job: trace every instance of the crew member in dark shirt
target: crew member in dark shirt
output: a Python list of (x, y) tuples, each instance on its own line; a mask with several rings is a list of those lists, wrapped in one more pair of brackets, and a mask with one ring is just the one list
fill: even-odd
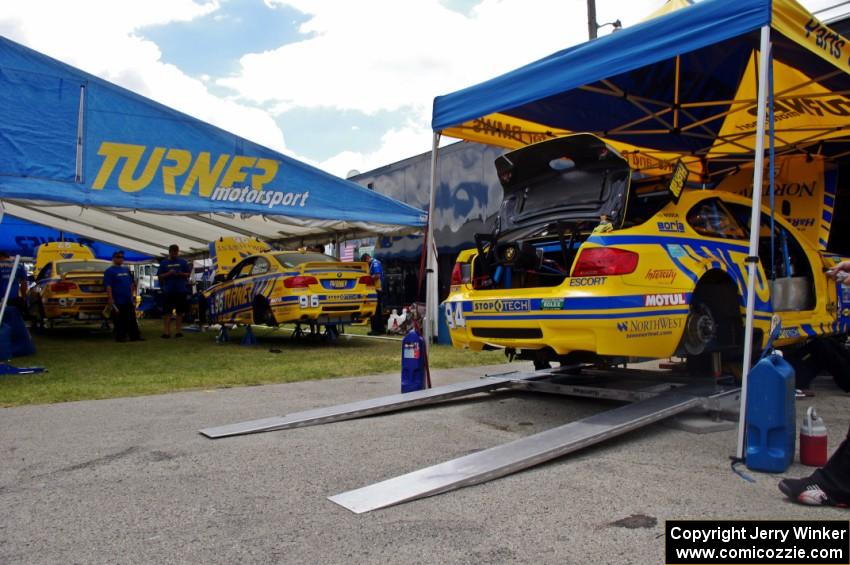
[(157, 271), (163, 298), (163, 331), (162, 338), (171, 338), (171, 317), (173, 312), (175, 316), (175, 338), (183, 337), (182, 330), (183, 315), (188, 311), (188, 282), (191, 272), (191, 267), (188, 262), (179, 256), (179, 247), (175, 244), (168, 248), (169, 256), (162, 260)]
[(127, 267), (123, 266), (124, 256), (123, 251), (116, 251), (112, 256), (113, 264), (104, 271), (104, 283), (108, 296), (108, 301), (112, 314), (116, 341), (120, 342), (133, 341), (142, 341), (136, 317), (135, 299), (136, 289), (134, 278)]

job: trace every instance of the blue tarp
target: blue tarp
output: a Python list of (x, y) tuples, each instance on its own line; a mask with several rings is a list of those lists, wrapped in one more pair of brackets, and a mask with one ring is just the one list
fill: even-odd
[(0, 199), (61, 202), (89, 207), (135, 209), (153, 211), (231, 213), (410, 226), (424, 225), (423, 212), (300, 162), (157, 103), (8, 40), (0, 36)]
[[(733, 149), (736, 138), (728, 133), (721, 135), (726, 110), (746, 110), (755, 123), (755, 107), (730, 106), (729, 102), (735, 100), (743, 80), (755, 81), (755, 74), (747, 74), (759, 42), (759, 29), (766, 25), (776, 26), (776, 10), (792, 11), (794, 17), (808, 17), (794, 11), (796, 4), (774, 0), (704, 0), (691, 6), (556, 53), (495, 78), (434, 99), (432, 129), (441, 131), (497, 113), (541, 124), (541, 128), (594, 132), (606, 138), (656, 150), (703, 154), (717, 139), (728, 140)], [(833, 63), (800, 44), (800, 36), (815, 38), (815, 34), (806, 34), (819, 24), (804, 19), (793, 22), (796, 38), (789, 38), (776, 29), (771, 30), (774, 61), (802, 70), (826, 89), (838, 93), (850, 89), (850, 75), (835, 68), (845, 64), (846, 53)], [(848, 113), (843, 99), (836, 99), (834, 107), (820, 108), (817, 102), (807, 101), (798, 112), (822, 115), (827, 112), (844, 117)], [(790, 98), (806, 91), (794, 84)], [(786, 120), (781, 127), (787, 129), (792, 125)], [(678, 116), (678, 124), (673, 123), (673, 115)]]
[[(75, 234), (61, 231), (6, 214), (0, 222), (0, 250), (7, 251), (11, 256), (20, 255), (24, 257), (35, 257), (36, 248), (43, 243), (62, 241), (75, 242), (90, 247), (98, 259), (110, 259), (117, 247)], [(126, 249), (123, 249), (127, 261), (135, 262), (151, 260), (151, 256)]]

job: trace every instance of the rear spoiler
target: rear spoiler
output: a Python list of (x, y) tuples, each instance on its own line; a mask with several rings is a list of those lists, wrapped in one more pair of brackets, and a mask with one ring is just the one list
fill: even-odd
[(368, 264), (361, 262), (309, 262), (299, 265), (298, 267), (302, 273), (312, 270), (321, 270), (325, 271), (334, 270), (338, 270), (344, 272), (358, 271), (368, 275)]

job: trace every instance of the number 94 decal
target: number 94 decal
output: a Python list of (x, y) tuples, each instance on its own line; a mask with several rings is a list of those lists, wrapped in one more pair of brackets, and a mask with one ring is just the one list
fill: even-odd
[(463, 314), (463, 306), (461, 302), (446, 302), (444, 305), (447, 324), (450, 329), (461, 328), (465, 327), (465, 320)]

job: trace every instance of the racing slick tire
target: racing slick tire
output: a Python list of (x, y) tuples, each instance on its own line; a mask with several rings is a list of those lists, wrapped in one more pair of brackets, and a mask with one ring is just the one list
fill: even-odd
[(253, 322), (257, 325), (276, 326), (277, 323), (269, 303), (265, 297), (257, 296), (253, 302)]

